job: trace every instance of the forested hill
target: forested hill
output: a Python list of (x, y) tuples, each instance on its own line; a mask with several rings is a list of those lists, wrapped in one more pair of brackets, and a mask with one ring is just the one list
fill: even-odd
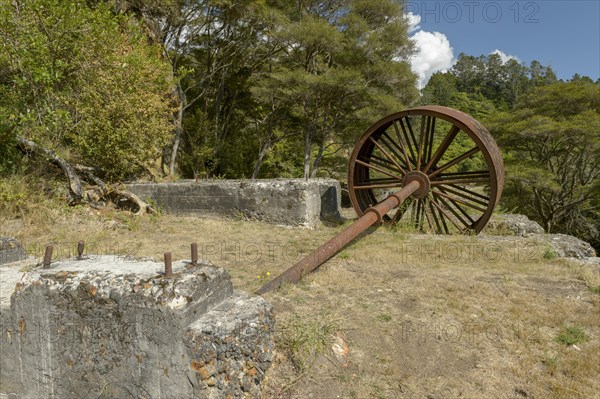
[[(0, 198), (6, 215), (22, 215), (35, 190), (70, 196), (72, 204), (83, 201), (82, 178), (96, 184), (138, 179), (295, 177), (333, 176), (344, 180), (349, 151), (364, 129), (382, 116), (421, 103), (446, 105), (470, 113), (489, 127), (504, 151), (508, 178), (503, 207), (530, 215), (550, 231), (571, 233), (598, 245), (599, 225), (600, 82), (576, 75), (568, 82), (558, 81), (552, 69), (534, 61), (528, 67), (512, 59), (504, 63), (497, 54), (479, 57), (461, 54), (451, 71), (434, 74), (420, 94), (409, 60), (414, 52), (402, 6), (398, 1), (335, 0), (331, 1), (297, 0), (0, 0)], [(69, 180), (68, 194), (60, 191), (56, 171), (46, 168), (48, 159), (62, 168)]]

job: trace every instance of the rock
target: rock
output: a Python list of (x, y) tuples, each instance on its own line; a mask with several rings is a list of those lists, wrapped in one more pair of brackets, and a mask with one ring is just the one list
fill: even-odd
[(593, 247), (588, 243), (573, 236), (562, 234), (549, 234), (545, 236), (545, 240), (548, 244), (550, 248), (549, 249), (558, 257), (567, 257), (580, 259), (587, 258), (591, 258), (596, 256), (596, 253)]
[(492, 235), (506, 235), (525, 236), (531, 234), (542, 234), (546, 231), (537, 222), (530, 220), (527, 216), (518, 214), (494, 214), (490, 219), (483, 230), (484, 233)]
[(341, 367), (348, 367), (349, 364), (348, 361), (349, 348), (345, 340), (341, 334), (337, 334), (335, 338), (334, 342), (332, 346), (332, 351), (335, 358)]
[(14, 262), (22, 260), (26, 258), (26, 253), (22, 245), (15, 238), (9, 237), (0, 237), (0, 265), (3, 264)]

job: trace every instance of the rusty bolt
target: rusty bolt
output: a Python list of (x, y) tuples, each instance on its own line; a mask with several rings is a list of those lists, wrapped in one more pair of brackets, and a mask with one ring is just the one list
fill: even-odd
[(167, 278), (171, 278), (172, 276), (172, 257), (170, 252), (165, 252), (164, 255), (165, 270), (164, 277)]
[(51, 261), (52, 257), (53, 247), (52, 245), (48, 245), (47, 247), (46, 245), (45, 253), (43, 261), (43, 268), (49, 268), (50, 266)]
[(84, 241), (79, 241), (78, 244), (77, 249), (78, 255), (77, 259), (80, 260), (84, 259), (83, 258), (82, 256), (84, 251), (84, 245), (85, 245)]
[(192, 243), (191, 246), (191, 262), (193, 265), (197, 265), (198, 261), (198, 247), (197, 243)]

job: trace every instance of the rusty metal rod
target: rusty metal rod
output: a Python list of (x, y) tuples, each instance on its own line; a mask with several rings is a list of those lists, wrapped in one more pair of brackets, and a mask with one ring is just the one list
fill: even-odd
[(78, 243), (77, 250), (78, 254), (77, 258), (78, 260), (82, 260), (83, 258), (82, 254), (83, 255), (85, 243), (84, 241), (79, 241)]
[(193, 265), (197, 265), (198, 261), (198, 247), (197, 243), (193, 242), (195, 243), (191, 243), (191, 262)]
[(164, 277), (167, 278), (171, 278), (172, 276), (172, 256), (170, 252), (166, 252), (165, 254), (164, 252), (164, 260), (165, 268)]
[(48, 245), (45, 249), (45, 252), (43, 260), (43, 268), (49, 268), (51, 263), (52, 255), (53, 251), (53, 247), (52, 245)]
[(362, 217), (318, 248), (281, 274), (265, 284), (255, 292), (260, 295), (278, 288), (283, 284), (288, 283), (297, 283), (302, 277), (315, 270), (322, 264), (332, 257), (355, 238), (369, 227), (377, 222), (381, 222), (384, 215), (393, 209), (397, 207), (416, 191), (420, 188), (420, 183), (415, 180), (410, 182), (400, 190), (394, 193), (378, 204), (366, 210)]

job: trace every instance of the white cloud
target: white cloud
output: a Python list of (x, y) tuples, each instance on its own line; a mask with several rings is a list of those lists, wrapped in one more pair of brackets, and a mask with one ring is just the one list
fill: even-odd
[(455, 62), (453, 50), (448, 39), (443, 33), (437, 32), (430, 32), (419, 30), (411, 37), (415, 43), (417, 51), (411, 58), (411, 69), (418, 75), (420, 88), (424, 87), (433, 73), (440, 71), (444, 72), (453, 66)]
[(407, 13), (409, 14), (405, 14), (405, 18), (406, 18), (409, 25), (409, 33), (411, 33), (421, 28), (419, 24), (421, 21), (421, 17), (420, 15), (416, 15), (411, 12)]
[(517, 57), (512, 55), (508, 55), (501, 51), (497, 49), (490, 54), (497, 54), (499, 55), (501, 59), (503, 64), (504, 64), (510, 60), (513, 59), (520, 63), (521, 61)]

